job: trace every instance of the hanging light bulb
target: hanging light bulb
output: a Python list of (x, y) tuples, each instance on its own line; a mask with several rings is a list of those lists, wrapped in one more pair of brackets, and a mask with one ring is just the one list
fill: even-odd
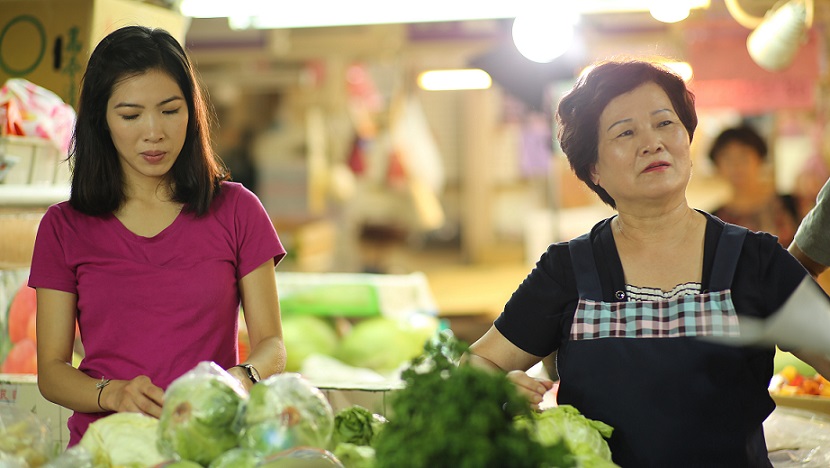
[(804, 0), (790, 0), (789, 2), (768, 11), (760, 25), (747, 37), (747, 49), (752, 59), (760, 66), (769, 71), (779, 71), (790, 65), (799, 49), (805, 40), (810, 21), (808, 19), (811, 15)]
[(675, 23), (686, 19), (690, 13), (690, 6), (688, 1), (684, 0), (676, 0), (673, 2), (669, 2), (662, 0), (653, 0), (649, 11), (653, 18), (664, 23)]
[(573, 41), (574, 28), (579, 16), (564, 2), (553, 5), (546, 2), (533, 3), (533, 6), (515, 17), (512, 28), (512, 35), (515, 46), (523, 56), (535, 62), (542, 63), (550, 62), (562, 55), (567, 51)]

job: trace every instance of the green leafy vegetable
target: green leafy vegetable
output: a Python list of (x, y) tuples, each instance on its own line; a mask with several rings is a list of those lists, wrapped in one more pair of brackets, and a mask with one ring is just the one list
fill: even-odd
[(435, 330), (428, 327), (421, 328), (408, 325), (400, 320), (387, 317), (374, 317), (365, 319), (358, 323), (343, 337), (336, 352), (335, 356), (347, 364), (356, 367), (368, 368), (380, 372), (389, 372), (397, 369), (421, 353), (425, 342)]
[(358, 445), (350, 443), (338, 443), (333, 452), (337, 459), (343, 464), (344, 468), (375, 468), (375, 450), (372, 446)]
[(209, 468), (256, 468), (262, 461), (262, 459), (254, 450), (237, 447), (227, 451), (215, 459), (210, 463)]
[(335, 415), (334, 424), (334, 430), (332, 440), (332, 445), (335, 446), (340, 443), (348, 443), (369, 446), (371, 445), (376, 435), (387, 421), (384, 417), (374, 414), (364, 407), (357, 405), (353, 405), (340, 411)]
[(283, 337), (287, 353), (285, 372), (300, 372), (303, 361), (310, 355), (316, 353), (332, 356), (339, 343), (339, 338), (333, 326), (323, 318), (310, 315), (287, 315), (282, 318)]
[(517, 418), (516, 424), (531, 431), (535, 428), (534, 434), (538, 441), (545, 445), (559, 444), (563, 442), (576, 457), (580, 467), (616, 467), (617, 465), (611, 462), (611, 451), (605, 439), (610, 438), (613, 431), (612, 427), (600, 421), (589, 419), (582, 415), (579, 410), (570, 405), (559, 405), (540, 412), (528, 413)]
[(564, 444), (543, 445), (532, 436), (532, 427), (514, 425), (515, 417), (529, 415), (531, 411), (528, 401), (520, 395), (504, 374), (487, 371), (457, 362), (467, 346), (454, 337), (450, 330), (443, 330), (425, 344), (423, 353), (414, 359), (409, 367), (401, 373), (406, 387), (393, 394), (390, 404), (392, 416), (378, 436), (374, 444), (377, 468), (406, 466), (415, 467), (449, 466), (462, 468), (501, 467), (536, 468), (552, 466), (563, 467), (576, 466)]
[(236, 423), (237, 416), (247, 396), (238, 381), (216, 364), (212, 362), (203, 362), (171, 383), (165, 392), (165, 398), (159, 423), (159, 445), (166, 456), (175, 456), (207, 465), (224, 452), (237, 446), (239, 441)]
[(251, 388), (249, 400), (245, 406), (241, 420), (242, 428), (240, 443), (241, 447), (253, 449), (261, 455), (266, 456), (299, 446), (315, 447), (323, 449), (327, 448), (331, 439), (334, 422), (333, 410), (322, 392), (297, 373), (284, 373), (274, 375), (257, 383)]
[(158, 419), (138, 413), (114, 413), (91, 423), (79, 443), (91, 456), (95, 466), (142, 467), (163, 462), (165, 458), (157, 449), (157, 437)]

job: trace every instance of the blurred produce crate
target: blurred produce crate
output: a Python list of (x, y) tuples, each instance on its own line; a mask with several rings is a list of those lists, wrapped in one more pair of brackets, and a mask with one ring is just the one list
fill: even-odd
[(433, 299), (426, 276), (422, 273), (403, 274), (329, 273), (276, 272), (277, 284), (280, 296), (280, 305), (282, 314), (306, 314), (324, 316), (358, 317), (384, 316), (404, 319), (413, 314), (437, 315), (437, 308)]

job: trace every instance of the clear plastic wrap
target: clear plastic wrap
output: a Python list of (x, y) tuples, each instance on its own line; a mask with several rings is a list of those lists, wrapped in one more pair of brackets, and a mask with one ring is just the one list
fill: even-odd
[(252, 449), (265, 456), (272, 455), (295, 447), (311, 447), (327, 449), (333, 432), (334, 418), (332, 407), (321, 391), (297, 373), (285, 373), (272, 376), (255, 384), (250, 391), (250, 396), (243, 413), (240, 446)]
[(830, 466), (830, 416), (823, 415), (805, 410), (778, 406), (764, 423), (764, 430), (770, 458), (775, 468), (788, 468), (792, 467), (807, 468), (825, 468)]
[(56, 455), (55, 442), (47, 423), (35, 414), (22, 408), (4, 404), (0, 404), (0, 466), (12, 468), (20, 466), (37, 468), (43, 465)]
[(241, 383), (215, 363), (206, 361), (201, 363), (171, 383), (165, 392), (164, 403), (159, 421), (159, 447), (165, 456), (194, 461), (206, 466), (223, 453), (237, 446), (239, 441), (237, 419), (248, 395)]

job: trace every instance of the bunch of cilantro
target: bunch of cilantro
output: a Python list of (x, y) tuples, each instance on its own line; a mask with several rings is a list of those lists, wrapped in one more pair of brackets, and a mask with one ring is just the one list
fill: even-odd
[(405, 384), (404, 388), (394, 393), (390, 402), (391, 416), (374, 443), (376, 468), (393, 467), (512, 467), (523, 468), (559, 467), (563, 468), (576, 466), (576, 460), (562, 440), (545, 446), (533, 434), (535, 428), (531, 425), (516, 425), (515, 420), (521, 416), (527, 417), (532, 410), (527, 400), (519, 394), (504, 374), (491, 372), (458, 362), (467, 348), (466, 344), (456, 339), (449, 330), (443, 330), (424, 345), (424, 353), (414, 359), (401, 375)]

